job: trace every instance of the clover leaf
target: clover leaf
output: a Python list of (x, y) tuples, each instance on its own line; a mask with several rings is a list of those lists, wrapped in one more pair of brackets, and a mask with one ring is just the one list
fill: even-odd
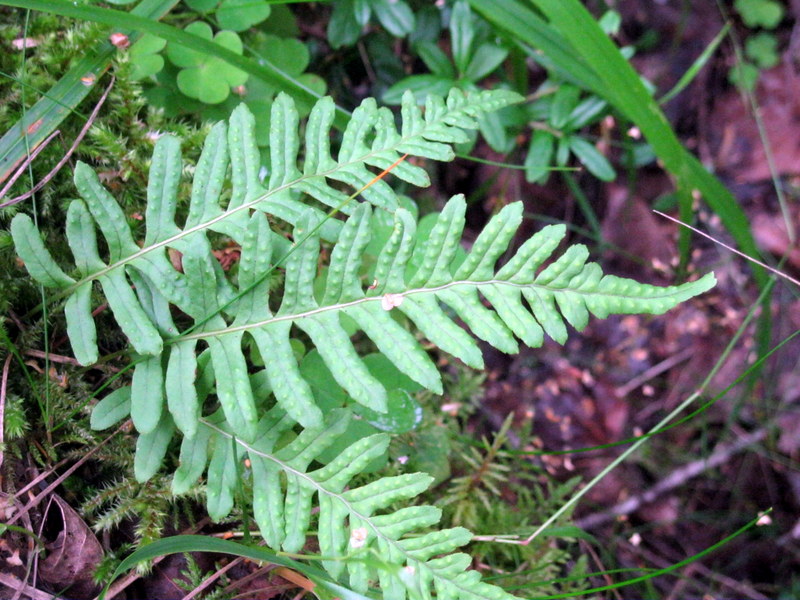
[(166, 41), (150, 34), (146, 34), (132, 46), (129, 51), (129, 56), (132, 68), (130, 77), (134, 82), (154, 75), (161, 71), (164, 66), (164, 59), (159, 53), (166, 45)]
[(762, 27), (768, 29), (772, 29), (776, 27), (784, 17), (784, 9), (782, 5), (772, 0), (736, 0), (735, 7), (745, 24), (749, 27)]
[[(198, 99), (207, 104), (217, 104), (226, 100), (232, 87), (243, 85), (248, 80), (248, 74), (231, 66), (218, 57), (171, 43), (167, 48), (167, 54), (171, 62), (182, 70), (177, 75), (177, 85), (181, 92), (189, 97)], [(202, 22), (193, 22), (185, 28), (185, 32), (204, 38), (240, 55), (242, 54), (242, 41), (234, 31), (223, 30), (214, 35), (209, 25)]]
[(217, 20), (220, 27), (238, 32), (246, 30), (255, 25), (265, 20), (270, 16), (271, 8), (267, 2), (255, 0), (223, 0), (216, 12)]
[(777, 49), (778, 41), (774, 34), (762, 32), (747, 38), (745, 45), (745, 55), (757, 65), (760, 69), (768, 69), (777, 65), (780, 60)]

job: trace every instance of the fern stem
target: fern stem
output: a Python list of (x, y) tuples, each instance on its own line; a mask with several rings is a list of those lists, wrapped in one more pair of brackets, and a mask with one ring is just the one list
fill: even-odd
[[(374, 296), (361, 298), (347, 302), (323, 306), (313, 309), (296, 313), (279, 315), (258, 322), (216, 330), (198, 332), (172, 338), (165, 340), (165, 344), (173, 344), (181, 341), (205, 339), (218, 337), (228, 334), (256, 329), (276, 323), (288, 321), (292, 322), (331, 311), (337, 311), (371, 302), (384, 303), (384, 296)], [(565, 291), (561, 288), (533, 283), (529, 284), (522, 284), (503, 280), (493, 279), (482, 281), (460, 280), (446, 283), (438, 286), (417, 288), (404, 291), (398, 296), (425, 295), (459, 287), (465, 287), (474, 289), (489, 286), (505, 286), (520, 289), (535, 289), (554, 294)], [(662, 288), (665, 292), (660, 295), (651, 295), (654, 299), (670, 297), (671, 293), (670, 288)], [(633, 299), (640, 298), (634, 294), (630, 295), (614, 294), (614, 298)], [(588, 296), (605, 296), (600, 292), (584, 291), (581, 295)]]

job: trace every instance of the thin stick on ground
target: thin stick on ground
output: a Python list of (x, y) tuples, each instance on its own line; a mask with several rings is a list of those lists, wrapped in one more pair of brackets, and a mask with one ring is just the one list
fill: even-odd
[(4, 411), (7, 393), (7, 385), (10, 362), (13, 356), (10, 352), (5, 361), (2, 372), (2, 377), (0, 380), (0, 467), (2, 467), (4, 456), (3, 448), (4, 446)]
[[(28, 156), (14, 173), (0, 192), (0, 198), (4, 197), (13, 184), (22, 176), (27, 168), (55, 137), (60, 134), (60, 130), (56, 130), (39, 144)], [(13, 199), (0, 204), (0, 209), (20, 201), (16, 199)]]
[(28, 503), (17, 511), (9, 521), (8, 524), (12, 524), (38, 504), (44, 499), (57, 487), (104, 445), (125, 428), (129, 426), (127, 421), (84, 455), (73, 465), (51, 483)]
[(206, 578), (203, 582), (188, 593), (182, 600), (191, 600), (200, 594), (209, 587), (228, 571), (244, 561), (244, 557), (237, 557), (228, 564), (214, 572), (213, 574)]
[(700, 459), (689, 463), (673, 471), (669, 475), (647, 490), (640, 494), (633, 496), (604, 512), (590, 515), (576, 521), (575, 526), (587, 530), (594, 529), (610, 522), (622, 515), (628, 515), (636, 511), (644, 505), (651, 503), (661, 496), (683, 485), (689, 480), (698, 476), (727, 462), (732, 456), (765, 439), (767, 434), (767, 430), (763, 428), (742, 436), (734, 442), (726, 444), (720, 443), (708, 458)]
[(59, 600), (59, 597), (51, 595), (27, 584), (13, 575), (0, 572), (0, 584), (12, 589), (19, 591), (32, 600)]
[(659, 363), (648, 369), (643, 373), (616, 389), (616, 393), (619, 398), (624, 398), (631, 392), (655, 377), (688, 359), (692, 357), (696, 350), (695, 348), (688, 348), (667, 358)]

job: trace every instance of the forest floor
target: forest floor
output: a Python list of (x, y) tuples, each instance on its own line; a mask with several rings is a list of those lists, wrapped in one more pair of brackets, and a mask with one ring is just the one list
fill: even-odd
[[(760, 307), (750, 264), (723, 246), (697, 234), (691, 236), (691, 263), (697, 272), (715, 271), (718, 286), (660, 317), (626, 316), (591, 322), (582, 335), (573, 335), (564, 347), (551, 342), (511, 357), (485, 346), (487, 369), (479, 408), (469, 425), (477, 437), (496, 431), (511, 412), (519, 423), (532, 420), (534, 443), (520, 447), (513, 426), (509, 442), (558, 479), (593, 478), (627, 447), (626, 441), (645, 432), (694, 393), (699, 392), (689, 411), (706, 407), (688, 420), (660, 433), (603, 478), (576, 507), (574, 522), (602, 542), (602, 557), (586, 542), (580, 548), (590, 555), (591, 571), (642, 567), (666, 568), (715, 544), (764, 511), (771, 510), (758, 526), (731, 540), (712, 553), (652, 582), (652, 598), (791, 598), (800, 592), (800, 336), (783, 345), (750, 374), (744, 374), (762, 354), (800, 330), (800, 247), (787, 232), (787, 220), (800, 231), (800, 2), (792, 1), (789, 25), (775, 32), (782, 52), (778, 65), (762, 70), (753, 92), (762, 128), (754, 117), (750, 100), (728, 81), (735, 54), (725, 43), (686, 91), (665, 105), (665, 112), (686, 146), (730, 188), (745, 212), (764, 259), (796, 281), (778, 280), (767, 304)], [(680, 276), (677, 225), (651, 210), (655, 206), (673, 209), (674, 182), (657, 166), (639, 168), (623, 183), (603, 183), (583, 172), (576, 177), (600, 220), (603, 244), (586, 238), (587, 222), (564, 180), (552, 176), (546, 186), (528, 184), (521, 173), (460, 159), (442, 171), (432, 195), (442, 198), (466, 189), (489, 188), (486, 199), (469, 207), (468, 224), (474, 237), (498, 205), (523, 199), (531, 232), (540, 226), (535, 219), (570, 223), (574, 240), (589, 244), (608, 272), (660, 285), (670, 285)], [(623, 25), (618, 42), (641, 47), (632, 61), (637, 70), (660, 90), (669, 90), (725, 24), (715, 2), (695, 2), (687, 12), (678, 1), (628, 0), (619, 4)], [(289, 596), (295, 586), (274, 574), (265, 575), (250, 564), (233, 561), (222, 575), (231, 594), (260, 588), (260, 598)], [(182, 598), (187, 594), (172, 583), (184, 563), (179, 556), (165, 559), (133, 590), (150, 598)], [(24, 573), (15, 550), (0, 539), (0, 552), (8, 568), (0, 566), (0, 589), (38, 599), (53, 598), (37, 589), (15, 587), (11, 573)], [(701, 205), (694, 226), (720, 242), (733, 245), (718, 217)], [(499, 158), (480, 144), (475, 155), (490, 160)], [(196, 556), (200, 569), (213, 568), (213, 558)], [(67, 507), (59, 506), (64, 523), (78, 516)], [(776, 180), (788, 202), (782, 210), (775, 187)], [(624, 589), (602, 597), (631, 598)], [(209, 522), (201, 519), (192, 530), (198, 531)]]

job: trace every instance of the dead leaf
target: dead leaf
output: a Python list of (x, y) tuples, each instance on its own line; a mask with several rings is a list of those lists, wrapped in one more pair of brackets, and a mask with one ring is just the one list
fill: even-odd
[[(716, 170), (729, 174), (738, 183), (751, 183), (768, 180), (771, 176), (766, 154), (760, 136), (758, 125), (743, 102), (738, 90), (732, 88), (715, 101), (707, 129), (708, 143)], [(800, 97), (800, 77), (792, 76), (791, 71), (782, 65), (760, 73), (756, 96), (766, 136), (770, 143), (778, 176), (796, 174), (800, 171)]]
[(11, 556), (7, 557), (6, 560), (7, 563), (12, 566), (22, 566), (23, 562), (20, 558), (18, 549), (12, 550)]
[(103, 550), (95, 535), (78, 514), (67, 502), (54, 494), (46, 510), (42, 537), (46, 540), (45, 548), (48, 552), (47, 556), (40, 564), (40, 575), (43, 580), (60, 590), (66, 589), (68, 597), (77, 600), (94, 597), (99, 590), (92, 576), (103, 556)]
[[(609, 186), (607, 210), (602, 223), (603, 238), (615, 246), (610, 255), (623, 266), (635, 265), (640, 273), (642, 268), (635, 264), (640, 261), (647, 265), (668, 265), (674, 253), (674, 244), (669, 233), (670, 228), (653, 214), (649, 206), (638, 196), (630, 196), (625, 186)], [(630, 258), (626, 258), (622, 251), (626, 252)]]
[[(792, 246), (787, 233), (786, 224), (781, 214), (773, 214), (757, 213), (751, 220), (753, 235), (757, 244), (764, 250), (778, 257), (787, 255), (789, 264), (796, 268), (800, 268), (800, 248)], [(794, 228), (798, 228), (798, 219), (795, 220)]]

